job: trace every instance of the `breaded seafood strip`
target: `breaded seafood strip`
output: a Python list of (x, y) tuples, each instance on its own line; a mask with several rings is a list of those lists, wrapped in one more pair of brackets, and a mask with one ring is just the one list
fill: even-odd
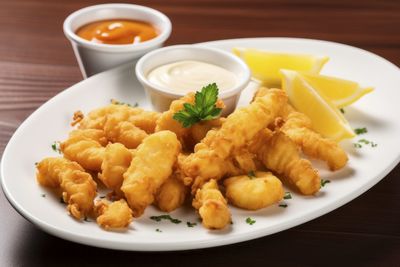
[(95, 205), (95, 211), (98, 216), (96, 220), (98, 225), (99, 225), (106, 230), (117, 230), (122, 229), (128, 227), (132, 220), (132, 212), (128, 205), (124, 199), (119, 200), (111, 203), (105, 200), (97, 201)]
[(124, 193), (129, 205), (131, 208), (135, 217), (142, 215), (146, 207), (153, 203), (155, 194), (161, 186), (171, 175), (178, 155), (181, 149), (180, 143), (174, 133), (170, 131), (160, 131), (148, 136), (137, 149), (130, 165), (128, 169), (123, 176), (124, 180), (121, 189)]
[(90, 174), (86, 173), (82, 167), (77, 163), (64, 158), (46, 158), (37, 164), (37, 180), (40, 185), (53, 188), (60, 188), (62, 192), (63, 201), (68, 204), (67, 208), (71, 215), (77, 219), (81, 219), (90, 214), (93, 208), (93, 202), (96, 195), (96, 190), (97, 186)]
[(104, 158), (101, 165), (101, 173), (98, 174), (98, 178), (103, 182), (106, 187), (113, 190), (118, 196), (123, 197), (123, 192), (122, 194), (121, 188), (123, 180), (123, 175), (126, 171), (130, 165), (133, 156), (132, 152), (123, 145), (119, 143), (115, 143), (113, 144), (109, 144), (105, 149)]
[(310, 129), (312, 128), (310, 119), (304, 114), (294, 111), (287, 116), (281, 130), (297, 144), (307, 156), (325, 161), (333, 172), (334, 171), (340, 169), (345, 166), (348, 160), (348, 157), (346, 153), (335, 141), (324, 138), (319, 134)]
[(117, 114), (111, 114), (107, 116), (106, 122), (104, 126), (104, 131), (106, 134), (108, 140), (114, 143), (117, 142), (122, 144), (128, 148), (133, 149), (137, 147), (148, 135), (145, 131), (140, 128), (136, 126), (131, 122), (118, 117)]
[(303, 194), (310, 195), (319, 191), (320, 187), (320, 178), (317, 170), (314, 169), (308, 160), (300, 158), (299, 150), (294, 142), (282, 132), (279, 131), (273, 132), (266, 128), (257, 135), (249, 147), (250, 151), (253, 151), (264, 164), (267, 168), (276, 173), (283, 176), (284, 180), (297, 189)]
[(84, 118), (80, 120), (78, 128), (83, 129), (104, 129), (105, 124), (108, 116), (113, 115), (117, 116), (121, 121), (128, 121), (132, 123), (137, 127), (143, 130), (147, 133), (153, 133), (155, 129), (157, 119), (160, 115), (158, 112), (146, 111), (140, 108), (132, 107), (127, 105), (111, 104), (97, 109), (96, 109), (88, 113)]
[(165, 181), (159, 189), (156, 195), (155, 200), (156, 206), (161, 210), (166, 212), (170, 212), (182, 206), (185, 200), (185, 198), (189, 190), (189, 188), (183, 184), (181, 180), (177, 178), (176, 174), (174, 173)]
[(71, 136), (65, 141), (60, 144), (60, 148), (64, 155), (64, 157), (70, 160), (78, 162), (84, 169), (88, 170), (97, 171), (101, 171), (101, 166), (104, 156), (105, 148), (97, 141), (84, 136), (79, 135)]
[(205, 227), (211, 229), (222, 229), (231, 222), (231, 214), (228, 208), (226, 199), (224, 198), (222, 194), (219, 190), (216, 180), (212, 179), (206, 183), (199, 189), (196, 192), (195, 197), (192, 203), (193, 207), (197, 209), (202, 219), (202, 222)]
[(238, 207), (249, 210), (257, 210), (269, 206), (282, 200), (284, 194), (284, 190), (281, 182), (279, 179), (269, 172), (255, 172), (254, 176), (244, 175), (231, 177), (223, 181), (226, 189), (226, 196), (229, 202)]
[(220, 179), (226, 171), (224, 167), (224, 162), (232, 153), (235, 150), (245, 146), (259, 131), (271, 123), (279, 113), (281, 108), (287, 103), (287, 97), (284, 91), (277, 89), (270, 89), (264, 96), (256, 98), (249, 106), (237, 109), (232, 114), (228, 116), (226, 120), (218, 130), (213, 130), (209, 131), (204, 139), (200, 143), (195, 146), (195, 153), (192, 154), (185, 160), (183, 168), (185, 173), (189, 176), (195, 179), (192, 188), (192, 193), (203, 184), (210, 179)]
[(87, 138), (96, 141), (103, 146), (106, 146), (108, 142), (108, 140), (103, 130), (95, 129), (76, 129), (78, 130), (73, 130), (69, 133), (69, 137), (72, 138), (78, 137), (83, 138)]

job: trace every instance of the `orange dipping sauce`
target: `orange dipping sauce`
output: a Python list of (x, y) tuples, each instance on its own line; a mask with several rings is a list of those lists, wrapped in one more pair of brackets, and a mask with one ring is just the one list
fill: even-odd
[(155, 38), (159, 34), (157, 29), (150, 24), (142, 21), (128, 20), (115, 19), (111, 20), (97, 21), (85, 25), (79, 28), (76, 32), (78, 36), (92, 42), (104, 44), (115, 44), (119, 45), (124, 44), (134, 44), (144, 42), (151, 39)]

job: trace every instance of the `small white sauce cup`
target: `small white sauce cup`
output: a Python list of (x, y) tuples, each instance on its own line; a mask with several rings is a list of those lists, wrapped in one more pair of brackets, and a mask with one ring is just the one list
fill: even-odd
[[(171, 23), (167, 16), (157, 10), (143, 6), (130, 4), (104, 4), (91, 6), (78, 10), (67, 17), (63, 25), (64, 34), (70, 40), (81, 71), (84, 79), (95, 74), (128, 62), (133, 62), (146, 53), (160, 47), (169, 38), (172, 28)], [(159, 35), (151, 40), (136, 44), (115, 45), (107, 44), (102, 44), (91, 42), (80, 37), (75, 33), (80, 27), (92, 22), (109, 19), (127, 19), (143, 21), (151, 24), (159, 30)]]
[[(244, 62), (234, 55), (219, 49), (206, 47), (199, 45), (176, 45), (158, 49), (148, 53), (138, 60), (136, 67), (136, 75), (139, 81), (144, 87), (146, 94), (154, 109), (161, 112), (169, 109), (170, 103), (184, 95), (183, 93), (174, 92), (173, 89), (167, 90), (162, 87), (150, 82), (147, 77), (152, 70), (160, 66), (171, 63), (186, 60), (191, 60), (200, 61), (218, 66), (230, 71), (236, 75), (237, 79), (236, 85), (232, 88), (219, 92), (219, 98), (225, 102), (225, 108), (222, 115), (226, 115), (230, 113), (235, 109), (242, 90), (247, 86), (250, 80), (250, 70)], [(202, 90), (199, 87), (198, 91)]]

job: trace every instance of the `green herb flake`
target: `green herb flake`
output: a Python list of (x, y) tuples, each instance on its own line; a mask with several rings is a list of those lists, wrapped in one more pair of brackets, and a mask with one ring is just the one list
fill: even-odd
[(353, 143), (354, 147), (357, 148), (362, 148), (362, 145), (358, 143)]
[(136, 103), (132, 105), (132, 104), (127, 103), (115, 100), (116, 99), (112, 99), (110, 100), (111, 104), (118, 105), (125, 105), (131, 107), (138, 107), (139, 105), (139, 103), (138, 102), (134, 102)]
[(366, 127), (362, 127), (364, 128), (358, 128), (354, 129), (354, 132), (358, 135), (367, 133), (368, 131)]
[(256, 223), (256, 220), (253, 219), (249, 217), (247, 218), (246, 219), (246, 223), (250, 225), (252, 225)]
[(197, 225), (198, 224), (194, 222), (194, 223), (187, 221), (186, 223), (188, 228), (189, 227), (193, 227)]
[(36, 167), (39, 163), (37, 162), (36, 162), (34, 163)]
[(280, 205), (279, 203), (279, 207), (286, 208), (289, 206), (285, 203), (281, 203)]
[(251, 179), (257, 178), (256, 177), (255, 172), (253, 170), (251, 171), (246, 175), (250, 178)]
[(53, 151), (58, 153), (61, 154), (60, 143), (59, 141), (55, 141), (51, 146), (51, 147)]
[(44, 199), (46, 196), (46, 194), (41, 194), (41, 195)]
[(342, 108), (340, 108), (340, 112), (343, 114), (345, 114), (345, 110)]
[(173, 223), (176, 224), (178, 224), (182, 222), (181, 220), (173, 218), (169, 215), (167, 214), (163, 214), (165, 215), (155, 216), (151, 216), (150, 219), (155, 221), (160, 222), (162, 220), (168, 220)]
[(332, 182), (329, 180), (321, 179), (321, 187), (324, 187), (326, 184)]
[(285, 192), (285, 194), (283, 198), (287, 200), (288, 199), (292, 199), (291, 193), (289, 192)]
[(202, 88), (200, 92), (198, 90), (195, 95), (195, 101), (194, 105), (189, 103), (183, 104), (183, 109), (173, 115), (173, 119), (174, 119), (181, 123), (184, 128), (188, 128), (197, 123), (201, 121), (205, 121), (215, 119), (220, 116), (222, 109), (216, 107), (216, 103), (218, 99), (218, 92), (219, 90), (215, 82)]
[(161, 233), (162, 231), (161, 230), (157, 228), (155, 231)]
[(375, 147), (379, 144), (372, 142), (374, 141), (370, 141), (366, 139), (361, 139), (356, 143), (354, 143), (354, 147), (359, 148), (361, 148), (363, 144), (364, 145), (370, 145), (371, 147)]

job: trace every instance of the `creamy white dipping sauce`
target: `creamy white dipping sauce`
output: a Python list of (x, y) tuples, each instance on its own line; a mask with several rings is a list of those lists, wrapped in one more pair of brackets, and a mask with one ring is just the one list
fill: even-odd
[(192, 91), (199, 91), (203, 87), (211, 83), (216, 83), (220, 92), (233, 88), (237, 83), (237, 78), (234, 73), (223, 68), (215, 65), (199, 61), (184, 60), (160, 66), (152, 70), (147, 77), (150, 82), (172, 92), (185, 94)]

